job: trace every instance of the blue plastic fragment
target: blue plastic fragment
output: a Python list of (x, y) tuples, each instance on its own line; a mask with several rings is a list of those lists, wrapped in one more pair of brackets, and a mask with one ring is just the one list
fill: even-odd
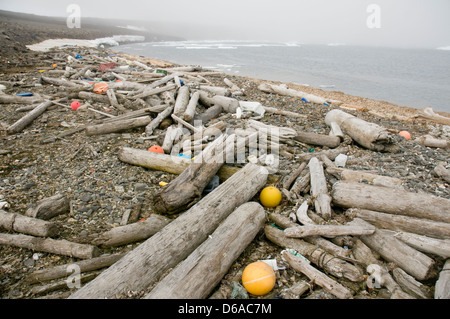
[(26, 92), (22, 93), (18, 93), (15, 95), (25, 97), (29, 96), (33, 96), (33, 93), (29, 92)]

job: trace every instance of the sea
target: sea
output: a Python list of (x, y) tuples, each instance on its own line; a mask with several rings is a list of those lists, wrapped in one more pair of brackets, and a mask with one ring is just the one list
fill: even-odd
[(313, 45), (294, 42), (280, 43), (257, 41), (233, 41), (176, 41), (135, 43), (113, 47), (118, 51), (163, 60), (185, 65), (199, 65), (205, 68), (224, 72), (227, 74), (245, 76), (267, 80), (299, 84), (334, 91), (340, 91), (347, 94), (419, 109), (430, 107), (435, 111), (450, 112), (450, 47), (442, 47), (434, 49), (422, 49), (352, 46), (339, 43), (332, 43), (321, 45)]

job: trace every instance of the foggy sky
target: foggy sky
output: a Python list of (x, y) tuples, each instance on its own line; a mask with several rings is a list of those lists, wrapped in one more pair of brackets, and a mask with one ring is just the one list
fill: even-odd
[[(332, 43), (341, 43), (351, 45), (364, 45), (414, 47), (431, 47), (450, 46), (450, 0), (221, 0), (160, 0), (156, 1), (118, 0), (98, 1), (86, 0), (42, 0), (38, 1), (28, 0), (0, 0), (0, 9), (41, 15), (67, 17), (66, 9), (69, 4), (78, 4), (81, 9), (81, 24), (83, 17), (93, 17), (115, 19), (134, 20), (137, 27), (143, 20), (155, 31), (183, 37), (189, 40), (209, 39), (226, 40), (258, 40), (323, 44)], [(381, 10), (380, 15), (381, 28), (369, 29), (366, 22), (370, 14), (366, 10), (369, 4), (378, 4)]]

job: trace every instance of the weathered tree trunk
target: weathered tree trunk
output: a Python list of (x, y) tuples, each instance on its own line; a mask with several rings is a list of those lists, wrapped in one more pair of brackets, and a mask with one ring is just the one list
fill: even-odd
[[(170, 173), (179, 175), (190, 165), (192, 161), (182, 157), (156, 153), (138, 149), (123, 147), (119, 152), (118, 156), (121, 161), (134, 165), (141, 166), (150, 169), (164, 171)], [(225, 181), (241, 169), (242, 168), (227, 165), (223, 165), (217, 173), (221, 181)], [(278, 176), (269, 174), (268, 178), (268, 182), (273, 184), (278, 182)]]
[(206, 241), (190, 254), (184, 261), (179, 264), (162, 280), (158, 284), (145, 298), (150, 299), (202, 299), (207, 297), (210, 292), (214, 289), (232, 265), (242, 252), (251, 242), (264, 224), (265, 218), (265, 212), (263, 207), (259, 204), (255, 202), (249, 202), (240, 206), (222, 222)]
[(70, 200), (62, 194), (56, 194), (52, 196), (41, 200), (40, 200), (33, 204), (26, 210), (25, 215), (30, 217), (37, 218), (45, 220), (48, 220), (54, 217), (62, 214), (70, 210)]
[(325, 120), (326, 124), (329, 125), (333, 122), (337, 123), (347, 135), (348, 135), (355, 141), (362, 146), (371, 150), (378, 151), (395, 151), (395, 146), (393, 143), (393, 136), (385, 128), (373, 123), (368, 122), (337, 109), (335, 109), (327, 113)]
[(102, 274), (69, 297), (73, 299), (80, 298), (112, 298), (129, 290), (141, 290), (158, 281), (165, 271), (173, 267), (192, 253), (217, 227), (234, 209), (249, 200), (266, 184), (268, 172), (262, 167), (252, 164), (247, 165), (196, 204), (165, 227), (106, 270)]
[(178, 92), (173, 113), (177, 116), (183, 116), (190, 99), (190, 90), (188, 86), (181, 86), (183, 87), (179, 88)]
[(162, 123), (164, 119), (168, 118), (172, 113), (174, 108), (173, 106), (169, 106), (163, 111), (158, 114), (155, 119), (152, 120), (145, 128), (145, 132), (147, 136), (151, 136), (152, 135), (154, 130), (158, 128), (161, 123)]
[(347, 211), (349, 216), (358, 217), (379, 228), (408, 232), (440, 239), (450, 239), (450, 224), (448, 223), (432, 221), (428, 219), (382, 213), (379, 212), (361, 209), (351, 209)]
[(194, 121), (201, 121), (201, 123), (205, 124), (212, 119), (217, 118), (223, 111), (223, 109), (221, 105), (214, 105), (210, 107), (207, 110), (202, 113), (200, 113), (196, 118), (195, 116)]
[(327, 167), (326, 171), (339, 179), (345, 182), (351, 182), (358, 183), (362, 182), (377, 186), (395, 187), (400, 188), (402, 187), (402, 180), (396, 178), (374, 174), (369, 172), (346, 169), (335, 167)]
[(153, 206), (156, 212), (173, 214), (195, 203), (201, 198), (203, 190), (208, 184), (224, 163), (224, 156), (231, 151), (226, 149), (225, 143), (228, 135), (221, 135), (213, 142), (201, 153), (195, 159), (177, 178), (172, 181), (159, 193), (153, 197)]
[(198, 92), (194, 92), (191, 97), (184, 113), (183, 118), (186, 121), (190, 123), (193, 119), (195, 115), (196, 110), (199, 99), (199, 92), (197, 91)]
[(327, 103), (327, 99), (311, 94), (309, 94), (305, 92), (299, 91), (292, 89), (266, 83), (262, 83), (264, 84), (259, 85), (258, 89), (264, 92), (269, 93), (275, 93), (281, 95), (294, 97), (303, 98), (307, 100), (312, 103), (322, 104)]
[(51, 106), (54, 103), (51, 101), (47, 101), (42, 103), (35, 108), (29, 112), (24, 116), (18, 120), (13, 124), (7, 128), (7, 132), (8, 134), (12, 134), (21, 132), (24, 128), (30, 124), (38, 117), (45, 112), (47, 108)]
[(7, 104), (31, 104), (40, 103), (43, 101), (42, 97), (30, 96), (32, 97), (26, 97), (16, 96), (12, 95), (0, 94), (0, 103)]
[(414, 140), (421, 144), (428, 147), (439, 148), (446, 149), (450, 148), (450, 140), (444, 139), (439, 139), (434, 137), (430, 135), (426, 135)]
[(436, 283), (435, 288), (434, 298), (437, 299), (450, 299), (450, 259), (447, 259), (442, 270), (441, 271), (439, 275), (439, 277)]
[(422, 193), (414, 193), (393, 188), (368, 185), (361, 183), (350, 183), (338, 182), (333, 185), (331, 194), (334, 204), (346, 208), (357, 208), (420, 218), (429, 219), (440, 222), (450, 223), (450, 200), (448, 199)]
[(312, 236), (321, 236), (329, 238), (333, 238), (337, 236), (348, 235), (352, 235), (356, 236), (373, 234), (375, 230), (375, 227), (369, 226), (362, 226), (340, 225), (309, 225), (307, 226), (300, 226), (290, 227), (284, 230), (286, 236), (294, 238), (300, 238)]
[(136, 128), (148, 125), (151, 121), (151, 118), (149, 116), (137, 117), (139, 118), (128, 119), (121, 121), (116, 121), (111, 123), (107, 123), (96, 125), (86, 127), (86, 133), (88, 136), (95, 135), (105, 134), (119, 132), (125, 130)]
[(284, 110), (276, 109), (278, 108), (264, 106), (265, 111), (268, 113), (284, 115), (288, 117), (297, 118), (306, 118), (307, 116), (303, 114), (295, 113), (297, 112), (292, 112)]
[(86, 259), (95, 257), (99, 257), (100, 252), (96, 246), (75, 243), (64, 240), (57, 240), (49, 238), (44, 238), (18, 234), (0, 234), (0, 244), (12, 245), (18, 247), (30, 249), (36, 251), (41, 251), (56, 254), (69, 256), (82, 259)]
[(311, 194), (315, 197), (314, 201), (316, 213), (326, 220), (329, 220), (331, 217), (331, 198), (328, 192), (325, 175), (324, 174), (322, 165), (317, 158), (313, 157), (309, 162), (308, 167), (309, 165), (311, 188)]
[(146, 239), (152, 236), (159, 231), (171, 221), (169, 218), (156, 214), (152, 214), (150, 217), (142, 221), (122, 226), (116, 227), (99, 235), (98, 238), (94, 239), (91, 244), (102, 247), (111, 247), (118, 246)]
[(363, 274), (361, 270), (355, 266), (327, 252), (313, 244), (312, 244), (300, 239), (290, 238), (286, 237), (283, 231), (272, 226), (266, 226), (264, 229), (266, 237), (272, 242), (281, 247), (286, 248), (292, 248), (309, 259), (309, 260), (329, 274), (341, 278), (345, 278), (353, 282), (359, 282), (363, 280)]
[(444, 258), (450, 258), (450, 240), (446, 239), (438, 239), (406, 232), (392, 231), (392, 235), (398, 239), (404, 242), (408, 245), (422, 252), (429, 253), (440, 256)]
[[(387, 261), (396, 263), (401, 268), (414, 277), (419, 280), (425, 280), (430, 278), (435, 275), (434, 270), (435, 263), (433, 259), (409, 246), (393, 236), (391, 234), (380, 229), (378, 229), (371, 235), (363, 235), (359, 237), (367, 246), (376, 251)], [(355, 218), (350, 224), (364, 226), (370, 224), (359, 218)]]
[(434, 170), (435, 173), (442, 178), (448, 183), (450, 183), (450, 170), (446, 169), (443, 165), (440, 164), (436, 166)]
[(53, 267), (35, 271), (26, 278), (26, 282), (31, 284), (60, 278), (68, 276), (68, 269), (70, 265), (75, 265), (80, 267), (80, 272), (86, 272), (103, 268), (110, 266), (121, 258), (126, 254), (121, 252), (121, 254), (107, 255), (84, 260), (68, 264), (56, 266)]
[(304, 143), (312, 145), (316, 145), (325, 146), (332, 148), (335, 148), (339, 146), (341, 142), (340, 138), (336, 136), (331, 136), (319, 134), (311, 132), (297, 132), (297, 134), (294, 138), (294, 140)]
[(304, 259), (301, 257), (294, 255), (287, 251), (283, 251), (282, 255), (289, 264), (295, 270), (304, 274), (312, 281), (340, 299), (348, 299), (352, 298), (352, 294), (350, 290), (340, 284), (336, 281), (324, 274), (315, 268), (311, 266), (309, 261)]
[(429, 288), (424, 285), (416, 280), (411, 276), (406, 273), (405, 271), (400, 268), (395, 268), (392, 272), (394, 280), (396, 281), (403, 291), (414, 297), (422, 299), (432, 299), (433, 297), (432, 293)]
[(29, 217), (14, 213), (7, 212), (0, 209), (0, 227), (8, 231), (18, 232), (35, 236), (44, 237), (52, 237), (59, 234), (60, 230), (57, 224), (45, 221), (40, 219)]

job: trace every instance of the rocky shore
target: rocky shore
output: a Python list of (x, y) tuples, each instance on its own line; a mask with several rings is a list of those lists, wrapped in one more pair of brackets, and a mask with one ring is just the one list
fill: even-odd
[[(137, 212), (136, 223), (157, 214), (153, 206), (153, 198), (164, 189), (164, 185), (175, 180), (179, 175), (127, 163), (119, 159), (118, 154), (125, 148), (148, 150), (153, 144), (163, 146), (168, 127), (176, 124), (174, 119), (158, 127), (149, 135), (142, 126), (96, 135), (86, 134), (86, 127), (103, 124), (109, 118), (148, 108), (154, 108), (147, 114), (153, 121), (161, 112), (160, 105), (174, 105), (179, 93), (178, 78), (194, 92), (205, 86), (227, 89), (226, 97), (239, 101), (258, 102), (267, 109), (263, 116), (255, 118), (259, 123), (327, 137), (331, 131), (324, 119), (331, 110), (340, 110), (386, 129), (395, 148), (394, 152), (378, 151), (362, 146), (345, 133), (337, 148), (348, 157), (344, 168), (398, 179), (404, 192), (424, 194), (450, 200), (450, 182), (436, 167), (450, 168), (449, 156), (450, 126), (419, 116), (419, 110), (399, 107), (376, 101), (276, 82), (270, 84), (321, 96), (336, 103), (317, 104), (292, 96), (264, 92), (260, 86), (267, 81), (213, 72), (206, 70), (122, 54), (109, 49), (74, 47), (54, 48), (47, 52), (17, 51), (8, 57), (9, 63), (2, 61), (0, 119), (0, 201), (4, 202), (4, 211), (23, 215), (33, 205), (56, 194), (63, 194), (70, 202), (67, 211), (49, 219), (61, 229), (55, 239), (89, 245), (104, 232), (131, 223), (126, 216)], [(335, 299), (337, 295), (315, 283), (300, 293), (296, 289), (300, 282), (311, 282), (306, 276), (292, 267), (282, 255), (283, 247), (268, 238), (262, 228), (232, 265), (216, 287), (211, 287), (210, 298), (285, 298)], [(77, 262), (79, 258), (5, 244), (0, 246), (0, 296), (7, 299), (30, 298), (66, 298), (74, 292), (65, 285), (56, 285), (58, 281), (30, 283), (30, 278), (35, 272)], [(315, 197), (306, 189), (295, 193), (286, 182), (312, 156), (316, 155), (323, 167), (329, 194), (341, 178), (326, 168), (334, 167), (335, 156), (322, 157), (321, 152), (336, 148), (310, 143), (290, 137), (280, 143), (282, 151), (278, 167), (271, 172), (274, 179), (266, 183), (284, 190), (281, 204), (274, 208), (265, 208), (265, 227), (277, 224), (269, 217), (278, 215), (298, 223), (294, 216), (302, 202), (310, 202), (310, 217), (318, 213), (314, 208)], [(368, 284), (369, 273), (365, 264), (352, 250), (360, 243), (358, 236), (348, 236), (345, 241), (332, 241), (348, 252), (350, 263), (359, 268), (363, 276), (355, 282), (329, 274), (332, 278), (348, 289), (353, 298), (403, 298), (388, 285), (372, 289)], [(278, 266), (275, 288), (268, 294), (261, 297), (246, 294), (240, 285), (242, 271), (251, 261), (275, 259)], [(433, 298), (436, 281), (447, 257), (426, 252), (421, 252), (433, 261), (433, 275), (415, 280), (420, 287), (421, 295), (402, 288), (409, 298)], [(224, 111), (203, 125), (208, 127), (222, 121), (231, 131), (245, 127), (255, 115), (250, 112), (240, 117), (233, 112)], [(158, 93), (141, 98), (129, 98), (145, 86), (164, 78), (169, 74), (178, 75), (170, 80), (173, 94)], [(54, 103), (22, 130), (11, 132), (10, 127), (35, 107), (50, 99)], [(141, 244), (142, 240), (113, 247), (97, 247), (101, 256), (130, 253)], [(343, 207), (333, 202), (331, 219), (324, 224), (345, 224), (352, 219)], [(93, 93), (94, 83), (108, 83), (116, 95), (116, 104), (105, 93)], [(399, 266), (373, 251), (376, 261), (392, 274)], [(117, 294), (116, 298), (142, 298), (152, 289), (150, 285), (146, 289)], [(445, 143), (438, 147), (423, 142), (426, 135)], [(206, 112), (208, 105), (199, 102), (196, 115)], [(164, 216), (172, 221), (183, 215), (183, 211)], [(71, 108), (72, 101), (79, 101), (83, 107), (75, 111)], [(408, 131), (412, 137), (408, 140), (399, 135), (400, 131)], [(99, 66), (115, 63), (103, 72)], [(238, 91), (228, 86), (225, 79), (238, 87)], [(14, 230), (2, 230), (2, 234), (15, 234)], [(250, 201), (259, 202), (259, 191)], [(98, 269), (88, 281), (100, 274)], [(243, 163), (230, 165), (240, 169)], [(367, 180), (359, 180), (364, 184), (373, 184)], [(440, 239), (449, 244), (447, 237)]]

